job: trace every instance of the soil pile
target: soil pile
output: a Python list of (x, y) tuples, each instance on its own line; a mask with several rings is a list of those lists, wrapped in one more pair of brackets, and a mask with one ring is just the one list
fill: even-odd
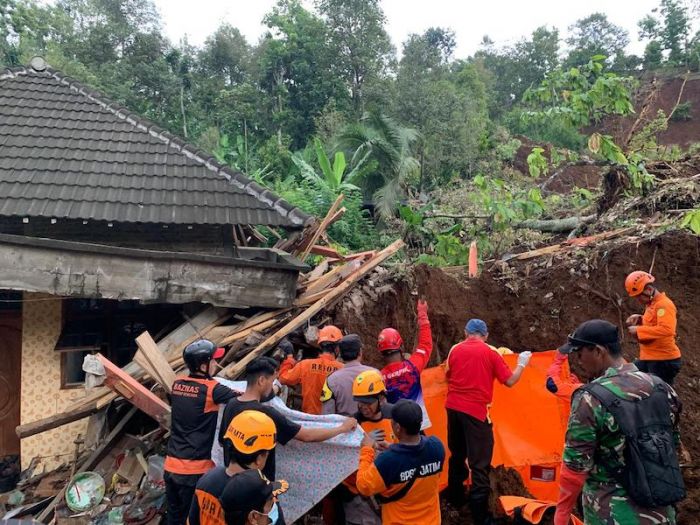
[[(335, 310), (334, 321), (346, 330), (360, 334), (365, 344), (365, 360), (380, 365), (374, 346), (378, 332), (386, 326), (393, 326), (401, 332), (407, 348), (413, 348), (416, 341), (415, 301), (420, 297), (428, 301), (435, 347), (432, 364), (442, 362), (453, 344), (461, 340), (466, 321), (473, 317), (483, 318), (489, 325), (491, 343), (517, 350), (544, 351), (558, 347), (580, 322), (593, 318), (603, 318), (621, 326), (628, 315), (641, 312), (641, 306), (627, 298), (624, 288), (624, 277), (632, 270), (653, 268), (659, 288), (673, 299), (678, 309), (678, 341), (683, 353), (683, 367), (675, 385), (684, 404), (682, 424), (683, 439), (695, 463), (700, 463), (700, 335), (697, 328), (700, 324), (700, 237), (680, 232), (672, 232), (655, 237), (620, 241), (551, 256), (511, 264), (499, 262), (486, 269), (478, 279), (455, 278), (439, 269), (421, 266), (399, 276), (385, 271), (374, 275), (366, 284), (349, 295)], [(696, 523), (700, 515), (700, 471), (687, 469), (689, 496), (681, 506), (680, 524)], [(624, 346), (626, 358), (632, 359), (638, 354), (637, 345), (625, 337)]]

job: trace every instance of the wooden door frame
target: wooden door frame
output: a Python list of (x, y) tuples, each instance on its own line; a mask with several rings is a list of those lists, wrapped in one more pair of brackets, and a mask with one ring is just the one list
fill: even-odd
[[(0, 334), (3, 328), (16, 329), (19, 333), (19, 367), (18, 372), (19, 378), (18, 382), (19, 388), (19, 418), (17, 423), (21, 424), (22, 375), (23, 347), (22, 343), (23, 323), (23, 318), (22, 311), (10, 310), (4, 311), (0, 310)], [(18, 438), (19, 455), (21, 459), (21, 440)], [(4, 455), (0, 450), (0, 456)]]

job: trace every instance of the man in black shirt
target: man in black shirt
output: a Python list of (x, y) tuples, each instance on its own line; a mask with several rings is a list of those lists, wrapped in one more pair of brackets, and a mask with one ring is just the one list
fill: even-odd
[[(305, 428), (290, 420), (274, 408), (263, 403), (273, 398), (273, 383), (277, 376), (278, 370), (277, 362), (269, 357), (259, 357), (249, 363), (245, 372), (247, 384), (245, 393), (229, 401), (224, 410), (218, 436), (219, 443), (223, 446), (225, 433), (234, 417), (246, 410), (255, 410), (265, 413), (275, 422), (277, 433), (277, 443), (284, 445), (293, 439), (306, 442), (319, 442), (327, 440), (344, 433), (352, 431), (357, 425), (356, 419), (348, 418), (337, 427), (328, 429), (316, 428)], [(270, 451), (266, 465), (262, 470), (268, 479), (275, 479), (276, 470), (275, 457), (275, 449)], [(224, 450), (224, 461), (227, 465), (230, 459)]]
[(185, 525), (196, 485), (200, 478), (214, 466), (211, 456), (211, 445), (215, 434), (219, 407), (238, 394), (217, 382), (212, 376), (216, 368), (216, 360), (222, 357), (224, 350), (215, 346), (211, 341), (202, 339), (194, 342), (186, 347), (183, 352), (183, 358), (189, 370), (189, 376), (178, 378), (173, 384), (171, 398), (172, 422), (171, 430), (164, 467), (164, 477), (166, 485), (167, 511), (167, 525)]

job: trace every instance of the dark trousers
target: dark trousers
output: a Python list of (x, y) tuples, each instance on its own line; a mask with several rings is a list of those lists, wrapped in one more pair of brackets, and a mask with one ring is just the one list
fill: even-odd
[(167, 471), (163, 474), (166, 487), (167, 521), (167, 525), (185, 525), (188, 517), (192, 500), (194, 496), (196, 484), (203, 475), (187, 475), (173, 474)]
[[(485, 522), (488, 516), (488, 503), (490, 492), (490, 481), (489, 477), (494, 445), (494, 439), (492, 425), (487, 421), (481, 421), (467, 414), (447, 408), (448, 438), (448, 445), (451, 455), (449, 462), (448, 489), (448, 497), (451, 502), (458, 505), (464, 502), (464, 490), (463, 483), (468, 477), (471, 469), (472, 485), (469, 500), (474, 520), (477, 525)], [(468, 460), (468, 467), (464, 462)]]
[(672, 386), (675, 378), (679, 372), (681, 367), (681, 358), (669, 360), (636, 360), (635, 364), (640, 371), (655, 375), (668, 384)]

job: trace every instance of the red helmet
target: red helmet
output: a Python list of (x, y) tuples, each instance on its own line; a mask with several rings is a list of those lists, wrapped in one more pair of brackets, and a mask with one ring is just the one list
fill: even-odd
[(403, 345), (403, 341), (399, 332), (393, 328), (385, 328), (379, 333), (377, 345), (379, 351), (383, 353), (395, 351), (399, 350)]

